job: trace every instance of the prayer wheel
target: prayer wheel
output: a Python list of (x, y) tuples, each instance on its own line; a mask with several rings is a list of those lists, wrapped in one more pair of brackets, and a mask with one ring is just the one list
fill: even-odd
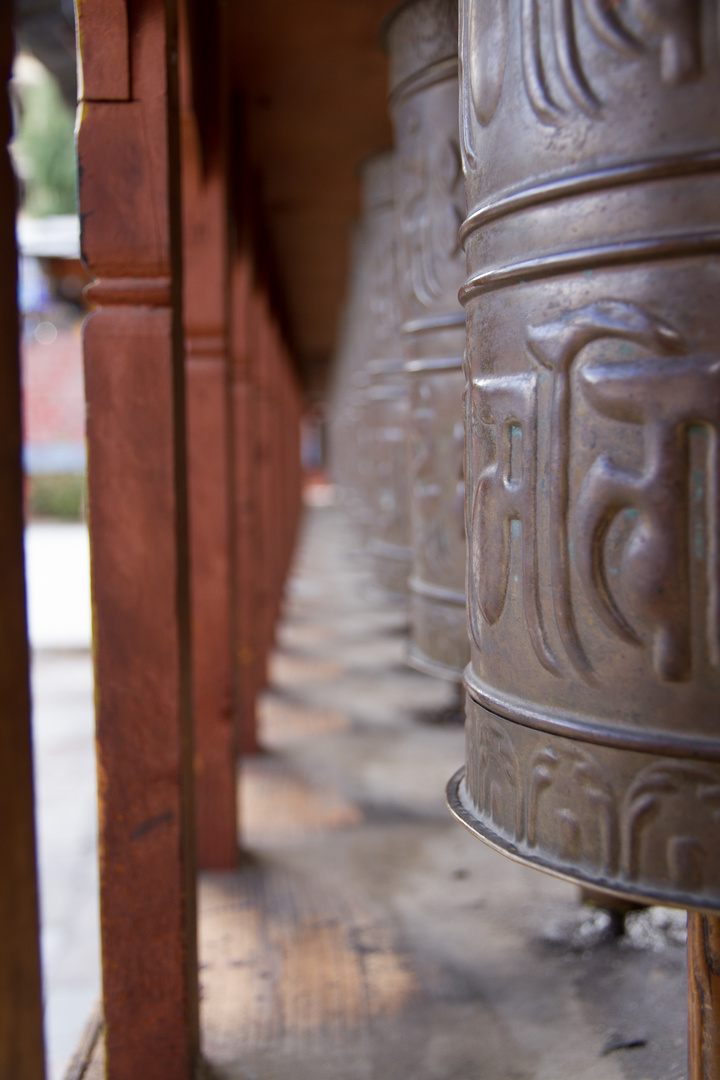
[(365, 456), (363, 421), (363, 392), (366, 381), (363, 364), (365, 360), (364, 329), (367, 320), (364, 310), (365, 284), (364, 235), (361, 223), (357, 223), (352, 230), (350, 249), (350, 264), (347, 295), (341, 317), (330, 399), (329, 447), (331, 476), (340, 490), (342, 501), (362, 543), (366, 537), (369, 513), (362, 473)]
[(466, 312), (466, 510), (469, 527), (468, 594), (472, 647), (467, 675), (467, 761), (448, 787), (452, 810), (478, 837), (514, 858), (586, 885), (653, 902), (720, 912), (720, 303), (720, 71), (717, 0), (689, 2), (574, 0), (551, 4), (538, 0), (461, 0), (461, 136), (468, 214), (462, 229), (469, 275), (461, 296)]
[(397, 282), (394, 219), (394, 168), (392, 151), (386, 151), (366, 160), (362, 167), (364, 250), (364, 293), (362, 306), (365, 362), (357, 378), (358, 392), (361, 401), (363, 453), (359, 455), (357, 466), (362, 476), (361, 486), (367, 514), (367, 548), (374, 583), (386, 594), (400, 596), (407, 594), (410, 565), (410, 536), (407, 463), (408, 397), (403, 368)]
[(410, 663), (430, 674), (459, 681), (469, 656), (465, 595), (466, 554), (463, 463), (463, 352), (465, 340), (465, 316), (457, 295), (465, 277), (465, 259), (457, 237), (465, 206), (458, 129), (458, 0), (412, 0), (393, 10), (383, 32), (390, 65), (390, 104), (395, 134), (397, 264), (402, 326), (402, 343), (409, 397), (409, 486), (412, 563), (410, 581)]

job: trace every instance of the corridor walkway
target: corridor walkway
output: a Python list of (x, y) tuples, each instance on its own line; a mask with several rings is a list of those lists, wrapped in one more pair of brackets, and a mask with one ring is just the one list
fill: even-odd
[[(263, 754), (246, 761), (241, 772), (244, 865), (237, 873), (205, 874), (201, 882), (200, 929), (203, 1038), (208, 1075), (216, 1080), (678, 1080), (685, 1075), (684, 915), (655, 908), (632, 916), (626, 940), (608, 940), (606, 915), (579, 907), (575, 888), (511, 863), (478, 843), (453, 821), (444, 806), (443, 785), (463, 759), (463, 733), (453, 714), (453, 690), (404, 666), (404, 614), (374, 597), (341, 512), (326, 507), (307, 512), (267, 692), (261, 706)], [(99, 1077), (100, 1052), (87, 1077)]]

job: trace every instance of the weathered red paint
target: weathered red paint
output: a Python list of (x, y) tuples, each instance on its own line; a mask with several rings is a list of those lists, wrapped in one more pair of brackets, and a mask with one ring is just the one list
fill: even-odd
[[(198, 1022), (188, 574), (184, 428), (185, 416), (180, 281), (179, 137), (177, 129), (175, 4), (170, 0), (136, 0), (129, 6), (132, 81), (130, 102), (82, 101), (78, 142), (84, 258), (98, 280), (90, 295), (99, 308), (87, 321), (84, 332), (85, 373), (88, 408), (89, 489), (100, 821), (100, 882), (103, 990), (108, 1080), (188, 1080), (195, 1075), (198, 1052)], [(88, 40), (80, 10), (80, 41)]]
[(234, 616), (235, 694), (236, 722), (238, 745), (241, 752), (252, 753), (257, 749), (256, 700), (258, 685), (258, 672), (262, 650), (259, 630), (258, 609), (259, 586), (258, 575), (261, 548), (258, 527), (258, 471), (256, 467), (257, 413), (255, 389), (251, 381), (251, 296), (253, 269), (248, 249), (236, 247), (232, 256), (231, 281), (232, 371), (232, 435), (233, 457), (235, 581), (233, 593)]
[[(183, 308), (186, 354), (188, 486), (190, 529), (190, 550), (197, 843), (198, 864), (204, 868), (227, 869), (237, 863), (236, 737), (233, 713), (232, 570), (229, 371), (230, 353), (229, 322), (229, 262), (225, 111), (217, 102), (217, 121), (224, 137), (209, 161), (204, 161), (200, 136), (193, 105), (187, 34), (181, 35), (183, 255)], [(216, 57), (217, 66), (224, 67), (221, 57)]]

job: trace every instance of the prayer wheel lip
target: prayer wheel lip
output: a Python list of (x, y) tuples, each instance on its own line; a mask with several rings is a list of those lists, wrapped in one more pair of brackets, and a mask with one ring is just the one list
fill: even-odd
[(401, 82), (390, 91), (388, 98), (391, 107), (404, 97), (413, 94), (437, 83), (457, 78), (459, 69), (457, 56), (448, 57), (435, 62), (421, 71), (410, 76)]
[(428, 658), (415, 644), (411, 642), (406, 655), (406, 661), (411, 668), (434, 678), (458, 685), (462, 685), (463, 679), (462, 673), (458, 668), (443, 664), (436, 660)]
[(394, 150), (392, 146), (385, 146), (361, 159), (356, 166), (356, 172), (361, 188), (362, 215), (360, 221), (361, 229), (369, 216), (384, 209), (392, 209), (394, 205)]
[[(456, 32), (454, 44), (449, 41), (444, 47), (441, 42), (435, 53), (428, 56), (411, 56), (404, 66), (406, 73), (397, 79), (391, 57), (388, 100), (393, 104), (406, 94), (421, 90), (430, 85), (453, 78), (457, 78), (459, 69)], [(429, 7), (428, 0), (402, 0), (383, 19), (378, 32), (379, 43), (387, 55), (391, 53), (389, 39), (394, 25), (409, 9), (420, 6), (423, 2)], [(456, 20), (458, 4), (448, 0), (446, 4), (448, 12), (455, 10)], [(431, 11), (431, 18), (438, 22), (436, 13)], [(406, 48), (405, 52), (406, 56), (411, 50)]]
[(440, 600), (445, 603), (456, 605), (464, 609), (466, 604), (466, 596), (465, 591), (458, 590), (435, 585), (425, 581), (417, 577), (413, 576), (409, 580), (409, 586), (416, 594), (427, 598)]
[(462, 357), (439, 357), (437, 358), (427, 358), (415, 359), (405, 362), (404, 367), (404, 371), (411, 374), (416, 373), (455, 371), (462, 371), (463, 365), (463, 361)]
[(553, 705), (542, 707), (534, 702), (525, 707), (520, 699), (494, 691), (489, 694), (468, 663), (464, 677), (467, 693), (478, 705), (504, 720), (551, 735), (571, 739), (581, 743), (691, 761), (720, 762), (720, 739), (684, 735), (673, 732), (631, 728), (626, 725), (614, 725), (605, 720), (595, 721), (572, 711)]
[(404, 365), (403, 358), (389, 359), (370, 360), (366, 362), (364, 370), (369, 378), (395, 374), (402, 372)]
[(458, 310), (426, 317), (409, 320), (401, 325), (400, 332), (403, 337), (425, 333), (431, 333), (439, 330), (466, 327), (466, 316), (463, 309), (459, 308)]
[(553, 252), (484, 269), (470, 276), (459, 292), (460, 301), (464, 304), (481, 295), (509, 286), (584, 271), (627, 266), (635, 263), (672, 260), (684, 257), (716, 254), (720, 253), (720, 228), (707, 228), (680, 232), (659, 237), (650, 236), (632, 240), (620, 240), (609, 243)]
[(487, 826), (471, 807), (470, 796), (463, 800), (464, 782), (466, 769), (463, 765), (451, 777), (446, 787), (446, 804), (452, 816), (473, 835), (495, 851), (521, 865), (532, 868), (569, 883), (603, 890), (609, 893), (635, 902), (687, 909), (715, 915), (720, 911), (720, 900), (716, 906), (700, 904), (692, 894), (669, 895), (664, 891), (644, 888), (638, 890), (635, 885), (625, 889), (621, 883), (583, 874), (581, 871), (566, 872), (538, 856), (521, 851), (511, 842), (504, 839)]
[(625, 159), (615, 164), (607, 163), (594, 168), (578, 170), (573, 167), (559, 173), (545, 176), (532, 183), (517, 185), (497, 192), (487, 201), (469, 211), (459, 230), (459, 237), (463, 247), (470, 235), (486, 224), (512, 214), (579, 194), (584, 194), (651, 181), (696, 175), (701, 173), (720, 171), (720, 150), (712, 150), (662, 155), (630, 161)]

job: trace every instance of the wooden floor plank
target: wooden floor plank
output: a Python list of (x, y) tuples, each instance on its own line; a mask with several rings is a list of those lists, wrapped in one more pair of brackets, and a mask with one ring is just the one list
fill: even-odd
[(483, 846), (454, 824), (444, 807), (443, 785), (463, 758), (463, 732), (458, 724), (444, 723), (454, 690), (404, 667), (404, 612), (375, 604), (364, 589), (362, 567), (348, 556), (353, 541), (336, 510), (313, 510), (302, 535), (272, 667), (273, 680), (259, 710), (263, 753), (245, 762), (240, 779), (247, 862), (238, 872), (203, 874), (200, 891), (200, 941), (204, 1056), (216, 1080), (531, 1080), (646, 1080), (681, 1080), (684, 1068), (684, 956), (681, 921), (674, 913), (640, 912), (625, 944), (606, 939), (600, 914), (580, 907), (574, 888), (511, 863)]

